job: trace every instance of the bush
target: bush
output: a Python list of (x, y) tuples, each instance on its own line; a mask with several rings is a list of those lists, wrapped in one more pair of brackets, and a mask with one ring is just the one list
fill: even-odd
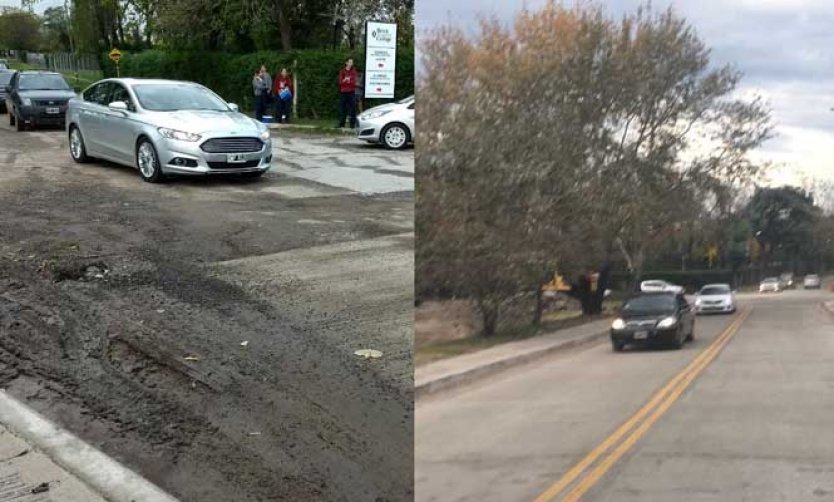
[[(120, 76), (127, 77), (162, 78), (198, 82), (212, 89), (228, 101), (236, 103), (244, 110), (252, 110), (254, 106), (251, 83), (255, 69), (265, 63), (273, 76), (284, 66), (296, 75), (298, 86), (296, 90), (299, 117), (309, 118), (334, 118), (338, 112), (338, 98), (337, 75), (347, 57), (353, 57), (359, 70), (364, 68), (364, 55), (345, 51), (318, 50), (278, 51), (264, 51), (248, 54), (237, 54), (225, 52), (148, 50), (138, 53), (123, 53), (120, 65)], [(400, 49), (397, 56), (395, 92), (395, 99), (401, 99), (414, 93), (414, 49)], [(116, 76), (115, 66), (105, 54), (102, 64), (106, 77)], [(375, 106), (388, 100), (366, 100), (366, 107)]]

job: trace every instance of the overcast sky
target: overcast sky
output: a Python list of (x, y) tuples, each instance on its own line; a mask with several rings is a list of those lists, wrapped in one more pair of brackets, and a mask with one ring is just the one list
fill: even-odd
[[(695, 1), (653, 0), (654, 10), (661, 10), (670, 5), (693, 25), (704, 42), (712, 49), (713, 61), (718, 64), (733, 63), (744, 73), (740, 90), (757, 92), (767, 99), (773, 110), (777, 136), (762, 147), (758, 155), (786, 166), (771, 173), (773, 183), (799, 183), (804, 175), (834, 180), (834, 164), (831, 160), (834, 149), (834, 90), (834, 3), (829, 0), (705, 0)], [(417, 0), (416, 24), (419, 32), (445, 23), (470, 28), (480, 15), (494, 15), (509, 22), (522, 6), (534, 9), (544, 4), (546, 0)], [(643, 2), (637, 0), (610, 0), (598, 2), (616, 16), (633, 11)]]

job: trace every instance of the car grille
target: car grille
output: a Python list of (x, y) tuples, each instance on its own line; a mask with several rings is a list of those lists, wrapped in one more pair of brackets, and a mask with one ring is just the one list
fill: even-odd
[(208, 140), (201, 145), (201, 149), (208, 153), (246, 153), (259, 152), (263, 147), (263, 143), (259, 138), (247, 137), (239, 138), (216, 138)]
[(645, 320), (643, 321), (629, 321), (626, 323), (628, 328), (632, 328), (645, 329), (654, 328), (658, 322), (654, 320)]
[(233, 163), (225, 162), (208, 162), (209, 168), (214, 169), (229, 169), (246, 168), (250, 168), (257, 167), (260, 163), (260, 159), (249, 160), (251, 161)]
[(52, 100), (32, 100), (33, 106), (64, 106), (68, 103), (68, 99), (56, 99)]

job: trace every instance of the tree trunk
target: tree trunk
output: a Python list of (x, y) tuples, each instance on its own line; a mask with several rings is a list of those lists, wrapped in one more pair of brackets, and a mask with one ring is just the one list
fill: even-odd
[(490, 301), (479, 301), (478, 305), (482, 315), (483, 327), (482, 336), (488, 338), (496, 335), (499, 310), (499, 305)]
[(286, 10), (286, 0), (279, 0), (276, 4), (276, 14), (282, 47), (283, 51), (290, 51), (292, 48), (292, 29), (289, 15)]
[(536, 303), (533, 320), (532, 324), (536, 326), (540, 325), (542, 319), (544, 307), (543, 288), (539, 286), (536, 292)]

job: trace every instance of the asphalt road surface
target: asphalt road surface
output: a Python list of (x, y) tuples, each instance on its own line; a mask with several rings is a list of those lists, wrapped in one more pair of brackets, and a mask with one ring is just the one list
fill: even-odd
[(416, 499), (420, 501), (529, 501), (562, 500), (621, 501), (741, 501), (834, 501), (834, 334), (834, 317), (820, 306), (823, 301), (834, 299), (829, 292), (796, 290), (767, 296), (741, 295), (742, 310), (734, 316), (710, 316), (697, 318), (695, 342), (680, 350), (631, 350), (615, 354), (607, 342), (563, 353), (490, 377), (465, 388), (419, 400), (416, 410)]
[[(79, 165), (70, 159), (63, 130), (12, 131), (2, 115), (0, 130), (0, 387), (185, 501), (335, 500), (410, 500), (413, 496), (412, 312), (413, 308), (413, 151), (390, 152), (345, 138), (276, 133), (275, 170), (259, 180), (177, 179), (160, 185), (144, 184), (134, 170), (103, 162)], [(364, 360), (353, 355), (359, 349), (381, 349), (383, 358)]]

